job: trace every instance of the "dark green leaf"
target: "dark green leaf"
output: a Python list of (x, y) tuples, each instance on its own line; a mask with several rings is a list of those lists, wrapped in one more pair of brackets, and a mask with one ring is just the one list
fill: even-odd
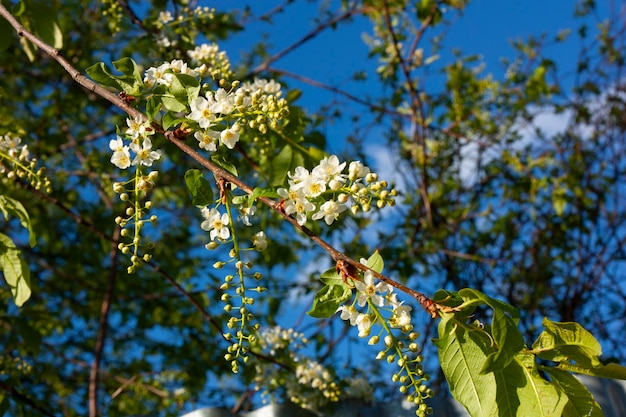
[(185, 183), (192, 196), (192, 203), (198, 207), (205, 207), (215, 202), (214, 201), (213, 191), (209, 182), (203, 177), (202, 172), (196, 169), (190, 169), (185, 174)]

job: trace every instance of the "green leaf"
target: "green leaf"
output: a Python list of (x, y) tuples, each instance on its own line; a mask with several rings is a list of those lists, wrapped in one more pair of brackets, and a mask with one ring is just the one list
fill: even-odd
[(510, 368), (519, 365), (522, 371), (523, 378), (519, 379), (517, 375), (508, 375), (506, 381), (510, 383), (516, 381), (517, 389), (517, 394), (520, 404), (517, 414), (503, 414), (508, 415), (558, 417), (562, 416), (564, 408), (568, 401), (567, 396), (539, 374), (535, 361), (535, 356), (531, 354), (520, 354), (516, 356), (516, 361), (504, 370), (505, 373)]
[(563, 415), (569, 417), (603, 417), (604, 415), (599, 405), (595, 400), (589, 391), (578, 379), (568, 372), (563, 371), (552, 368), (545, 367), (541, 369), (548, 372), (555, 386), (559, 388), (567, 397), (569, 400), (565, 407)]
[(520, 316), (519, 312), (516, 308), (511, 305), (496, 299), (490, 297), (476, 290), (468, 288), (466, 288), (459, 291), (458, 294), (460, 296), (464, 299), (465, 303), (469, 305), (474, 304), (487, 304), (495, 310), (500, 309), (510, 314), (516, 324)]
[(186, 112), (187, 110), (186, 105), (182, 104), (177, 98), (172, 95), (168, 94), (164, 94), (160, 97), (164, 108), (173, 112)]
[(132, 58), (128, 57), (125, 57), (113, 62), (113, 66), (124, 75), (126, 79), (134, 81), (133, 85), (141, 85), (143, 82), (143, 78), (141, 73), (138, 67)]
[(294, 153), (291, 146), (287, 145), (288, 146), (284, 146), (277, 156), (272, 160), (271, 165), (271, 177), (269, 183), (274, 186), (280, 186), (286, 183), (287, 174), (293, 165), (294, 161)]
[(368, 258), (366, 265), (367, 266), (376, 272), (381, 273), (384, 267), (384, 263), (383, 259), (377, 250)]
[(103, 62), (99, 62), (86, 69), (86, 73), (95, 81), (99, 84), (115, 88), (117, 90), (121, 90), (123, 89), (121, 85), (118, 81), (116, 77), (112, 74), (110, 72)]
[[(148, 97), (146, 101), (146, 114), (148, 117), (150, 123), (156, 119), (158, 120), (158, 116), (161, 108), (161, 99), (157, 96), (153, 95)], [(162, 127), (166, 130), (170, 127)]]
[(561, 362), (558, 366), (558, 368), (566, 371), (593, 376), (606, 378), (626, 380), (626, 367), (614, 363), (610, 363), (605, 365), (589, 366), (583, 366), (576, 364), (576, 365), (566, 362)]
[(179, 118), (176, 113), (172, 111), (167, 111), (164, 115), (162, 119), (162, 126), (164, 130), (167, 130), (173, 127), (175, 127), (181, 124), (187, 120), (184, 118)]
[(28, 9), (33, 19), (33, 30), (42, 40), (56, 49), (61, 49), (63, 46), (63, 37), (57, 18), (57, 14), (53, 7), (45, 2), (38, 2)]
[(191, 193), (192, 197), (192, 203), (197, 207), (206, 207), (214, 202), (214, 196), (212, 188), (210, 184), (203, 176), (202, 171), (195, 169), (190, 169), (185, 174), (185, 182), (187, 187)]
[(315, 318), (326, 318), (330, 317), (336, 313), (339, 306), (352, 297), (352, 292), (348, 287), (337, 285), (326, 285), (316, 293), (311, 310), (307, 312), (308, 315)]
[(36, 237), (34, 231), (33, 233), (31, 222), (28, 213), (24, 207), (20, 202), (16, 200), (6, 196), (0, 195), (0, 210), (4, 215), (5, 219), (8, 220), (10, 214), (11, 215), (18, 218), (22, 226), (28, 230), (29, 234), (29, 243), (32, 248), (36, 245)]
[(172, 82), (170, 87), (170, 91), (177, 101), (184, 105), (186, 109), (191, 102), (198, 97), (200, 90), (200, 82), (195, 78), (185, 74), (173, 73)]
[(545, 329), (538, 337), (532, 347), (533, 351), (541, 358), (557, 362), (569, 362), (573, 360), (579, 365), (586, 367), (594, 367), (600, 365), (599, 357), (602, 353), (600, 344), (593, 336), (578, 323), (570, 322), (554, 322), (544, 318), (542, 323)]
[(346, 286), (341, 277), (337, 272), (336, 268), (334, 267), (323, 272), (320, 276), (320, 281), (326, 285)]
[(223, 155), (217, 154), (212, 154), (211, 159), (214, 163), (234, 176), (237, 176), (238, 174), (236, 166), (234, 165), (226, 159)]
[(0, 234), (0, 269), (2, 269), (6, 281), (13, 295), (15, 304), (20, 307), (31, 297), (30, 272), (26, 263), (21, 257), (21, 253), (12, 240), (4, 234)]
[(494, 310), (491, 328), (492, 335), (496, 343), (497, 350), (488, 356), (480, 372), (483, 374), (503, 369), (511, 363), (520, 350), (524, 348), (524, 339), (516, 324), (509, 316), (499, 309)]
[(0, 18), (0, 52), (6, 51), (13, 42), (15, 38), (14, 35), (15, 31), (13, 27), (4, 18)]
[(438, 354), (440, 363), (452, 394), (468, 411), (471, 416), (476, 417), (498, 416), (498, 405), (496, 401), (496, 392), (493, 388), (496, 383), (496, 373), (481, 374), (478, 372), (482, 367), (489, 353), (493, 351), (491, 338), (483, 331), (472, 326), (466, 326), (456, 320), (452, 314), (444, 314), (438, 327), (439, 338), (432, 341), (438, 347)]

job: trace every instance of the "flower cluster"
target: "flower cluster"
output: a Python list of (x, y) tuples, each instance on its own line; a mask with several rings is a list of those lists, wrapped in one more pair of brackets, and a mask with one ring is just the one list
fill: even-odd
[(20, 178), (27, 180), (35, 189), (39, 190), (43, 189), (47, 193), (51, 192), (51, 182), (45, 175), (45, 168), (36, 169), (37, 159), (31, 157), (27, 145), (21, 143), (21, 138), (9, 133), (5, 135), (0, 135), (0, 173), (5, 174), (8, 179)]
[(245, 83), (240, 86), (238, 82), (234, 82), (231, 89), (219, 88), (215, 91), (208, 91), (202, 96), (195, 98), (190, 104), (190, 112), (186, 117), (197, 125), (198, 129), (194, 134), (200, 148), (212, 152), (216, 151), (219, 143), (229, 149), (233, 149), (239, 140), (242, 128), (247, 127), (265, 133), (268, 127), (277, 127), (277, 122), (287, 114), (288, 108), (286, 100), (280, 99), (281, 91), (281, 85), (272, 81), (258, 80), (253, 83)]
[(308, 341), (303, 334), (290, 329), (283, 329), (279, 327), (274, 327), (263, 331), (259, 334), (257, 348), (265, 355), (270, 356), (284, 366), (278, 366), (266, 360), (260, 360), (255, 363), (255, 381), (257, 390), (263, 390), (263, 395), (267, 397), (284, 396), (283, 400), (288, 400), (304, 408), (315, 411), (322, 409), (330, 403), (336, 402), (343, 398), (362, 398), (366, 400), (371, 400), (373, 391), (365, 378), (339, 378), (333, 370), (299, 353), (299, 351), (307, 346)]
[[(120, 243), (119, 248), (124, 254), (131, 255), (132, 265), (127, 269), (131, 274), (142, 261), (147, 262), (152, 257), (148, 254), (139, 255), (141, 230), (146, 223), (155, 223), (158, 217), (154, 216), (143, 218), (152, 205), (151, 201), (140, 202), (148, 191), (154, 187), (154, 183), (158, 175), (158, 171), (152, 171), (147, 174), (143, 172), (143, 167), (152, 167), (154, 162), (161, 159), (162, 154), (161, 150), (154, 150), (151, 138), (155, 132), (148, 122), (141, 119), (126, 119), (127, 128), (122, 135), (110, 140), (109, 147), (113, 153), (110, 159), (111, 163), (121, 169), (126, 169), (132, 166), (136, 167), (134, 178), (126, 182), (114, 182), (113, 191), (118, 194), (120, 199), (128, 204), (125, 217), (121, 216), (116, 217), (115, 222), (122, 227), (122, 237), (132, 236), (131, 243)], [(126, 227), (130, 224), (135, 226), (130, 230)]]
[(196, 47), (192, 50), (187, 51), (187, 54), (194, 64), (205, 67), (209, 76), (214, 80), (229, 80), (234, 77), (234, 73), (231, 69), (231, 63), (224, 51), (220, 51), (217, 44), (206, 44), (206, 43)]
[(172, 84), (173, 74), (185, 74), (194, 77), (202, 77), (206, 71), (206, 66), (204, 65), (194, 68), (190, 68), (187, 63), (181, 60), (174, 60), (170, 62), (165, 62), (161, 65), (157, 67), (150, 67), (145, 72), (143, 81), (148, 88), (160, 84), (170, 87)]
[(303, 225), (309, 217), (313, 220), (323, 219), (327, 225), (331, 225), (348, 207), (346, 203), (352, 198), (351, 211), (356, 214), (359, 210), (370, 211), (372, 200), (376, 199), (378, 208), (395, 204), (393, 198), (396, 194), (395, 190), (387, 190), (387, 181), (377, 181), (378, 176), (358, 161), (351, 162), (345, 174), (346, 162), (340, 163), (337, 156), (332, 155), (322, 159), (311, 171), (301, 166), (288, 174), (289, 180), (289, 189), (279, 188), (277, 192), (283, 199), (283, 205), (285, 213), (294, 216), (299, 225)]
[[(352, 304), (340, 306), (337, 310), (343, 320), (349, 321), (351, 326), (357, 326), (359, 337), (364, 338), (370, 336), (374, 324), (380, 323), (381, 327), (379, 334), (372, 336), (369, 341), (370, 345), (378, 344), (382, 334), (387, 333), (383, 338), (385, 347), (376, 357), (380, 360), (385, 358), (390, 363), (396, 362), (400, 369), (393, 376), (392, 381), (401, 384), (400, 391), (407, 396), (408, 400), (418, 406), (417, 415), (423, 415), (430, 410), (423, 401), (433, 396), (433, 392), (424, 383), (430, 378), (423, 371), (421, 363), (423, 359), (419, 353), (419, 347), (415, 340), (420, 336), (413, 329), (411, 322), (411, 307), (399, 301), (393, 287), (383, 282), (376, 282), (372, 270), (367, 270), (360, 278), (353, 281), (357, 291)], [(365, 259), (361, 259), (362, 264), (368, 266), (373, 263)]]

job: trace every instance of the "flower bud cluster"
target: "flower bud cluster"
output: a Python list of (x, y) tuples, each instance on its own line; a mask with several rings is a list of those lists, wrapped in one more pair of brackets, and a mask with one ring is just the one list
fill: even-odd
[[(214, 153), (220, 144), (229, 149), (233, 149), (239, 141), (243, 128), (256, 130), (263, 134), (267, 132), (268, 128), (276, 128), (280, 120), (288, 114), (288, 108), (287, 101), (280, 98), (282, 94), (280, 84), (273, 81), (257, 80), (253, 83), (245, 83), (241, 85), (238, 81), (233, 82), (228, 89), (221, 87), (214, 91), (208, 91), (193, 100), (189, 104), (191, 110), (187, 117), (190, 126), (197, 126), (194, 136), (199, 143), (200, 148)], [(226, 81), (220, 84), (226, 85)]]
[[(276, 363), (262, 360), (255, 362), (256, 375), (254, 379), (257, 390), (262, 390), (265, 397), (280, 395), (303, 408), (315, 411), (325, 408), (329, 403), (336, 402), (343, 398), (361, 398), (367, 400), (371, 399), (373, 390), (365, 378), (339, 378), (333, 370), (302, 354), (298, 351), (307, 347), (308, 341), (303, 334), (297, 332), (292, 329), (283, 329), (279, 327), (274, 327), (263, 331), (259, 334), (257, 347), (263, 355), (276, 359)], [(284, 365), (278, 367), (277, 363)]]
[[(432, 397), (433, 393), (424, 384), (430, 377), (423, 371), (421, 363), (423, 359), (419, 354), (420, 348), (416, 341), (419, 334), (413, 331), (413, 326), (411, 322), (411, 307), (398, 300), (393, 287), (383, 282), (376, 282), (372, 270), (367, 270), (360, 279), (353, 280), (356, 290), (355, 299), (351, 305), (342, 305), (337, 310), (342, 320), (348, 320), (352, 326), (357, 326), (359, 337), (365, 338), (369, 336), (375, 323), (380, 323), (381, 327), (379, 334), (372, 336), (367, 343), (374, 345), (380, 343), (382, 333), (387, 333), (383, 338), (385, 347), (377, 355), (378, 360), (386, 360), (390, 363), (396, 363), (399, 369), (392, 378), (393, 382), (400, 384), (400, 392), (405, 395), (408, 400), (418, 406), (417, 415), (422, 416), (429, 410), (423, 401), (427, 398)], [(361, 263), (367, 266), (367, 259), (361, 259)]]
[[(259, 327), (258, 323), (254, 323), (255, 317), (250, 308), (255, 303), (255, 299), (247, 294), (254, 292), (260, 293), (266, 291), (264, 287), (247, 288), (245, 277), (250, 275), (249, 270), (253, 266), (251, 262), (245, 263), (238, 259), (237, 251), (233, 248), (230, 252), (231, 259), (234, 263), (236, 270), (236, 275), (226, 275), (220, 289), (222, 291), (221, 300), (224, 304), (223, 310), (231, 315), (227, 323), (229, 331), (223, 335), (228, 340), (232, 342), (224, 356), (225, 360), (230, 362), (232, 373), (238, 373), (240, 361), (244, 363), (248, 363), (250, 346), (256, 342), (255, 334)], [(251, 276), (257, 281), (263, 278), (260, 273), (255, 273)], [(223, 267), (226, 263), (219, 263), (219, 268)]]
[(283, 199), (283, 205), (285, 213), (294, 216), (299, 225), (304, 225), (309, 217), (313, 220), (323, 219), (327, 225), (331, 225), (348, 207), (348, 203), (351, 199), (350, 209), (354, 215), (360, 211), (369, 212), (373, 202), (379, 209), (387, 205), (392, 206), (396, 203), (394, 198), (397, 194), (394, 188), (389, 191), (387, 181), (378, 181), (377, 174), (370, 172), (369, 168), (357, 161), (351, 162), (345, 173), (346, 162), (341, 163), (335, 154), (322, 159), (311, 171), (301, 166), (289, 173), (289, 189), (280, 188), (276, 191)]
[(8, 179), (15, 179), (17, 178), (25, 180), (31, 184), (31, 186), (37, 190), (42, 190), (47, 193), (51, 193), (51, 183), (45, 174), (45, 168), (41, 167), (37, 169), (37, 158), (31, 158), (27, 145), (21, 145), (21, 137), (13, 136), (9, 133), (5, 135), (0, 135), (0, 173), (4, 174)]
[(230, 80), (234, 77), (234, 73), (231, 69), (231, 63), (225, 51), (220, 51), (218, 45), (214, 43), (210, 44), (205, 43), (196, 47), (195, 49), (187, 51), (187, 54), (194, 65), (206, 67), (206, 73), (214, 80)]

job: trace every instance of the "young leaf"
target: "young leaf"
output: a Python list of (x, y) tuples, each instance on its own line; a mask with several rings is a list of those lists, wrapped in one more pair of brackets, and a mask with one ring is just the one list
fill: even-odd
[(31, 294), (30, 271), (27, 264), (21, 257), (21, 253), (12, 240), (4, 234), (0, 234), (0, 269), (4, 272), (4, 277), (13, 295), (15, 304), (20, 307), (30, 298)]
[(142, 75), (133, 59), (129, 57), (125, 57), (113, 62), (113, 66), (119, 71), (128, 79), (132, 79), (137, 86), (143, 83)]
[(339, 306), (352, 297), (352, 291), (347, 287), (336, 285), (326, 285), (315, 294), (313, 305), (310, 311), (307, 312), (308, 315), (315, 318), (326, 318), (330, 317), (336, 313)]
[(553, 322), (545, 317), (542, 323), (546, 329), (539, 336), (533, 345), (532, 348), (540, 358), (550, 360), (556, 362), (569, 362), (573, 360), (579, 365), (586, 367), (590, 365), (593, 367), (600, 365), (599, 357), (602, 353), (601, 347), (598, 341), (590, 333), (577, 323), (569, 322)]
[(200, 84), (197, 79), (188, 75), (175, 73), (173, 75), (170, 90), (173, 95), (176, 99), (178, 101), (186, 107), (190, 103), (198, 97), (200, 90)]
[(238, 174), (236, 166), (229, 162), (223, 155), (218, 154), (214, 154), (211, 156), (211, 160), (217, 165), (231, 174), (235, 176), (239, 175)]
[(192, 196), (192, 203), (198, 207), (205, 207), (213, 203), (214, 201), (213, 191), (210, 184), (203, 176), (201, 171), (194, 169), (190, 169), (185, 174), (185, 182), (187, 187), (190, 191)]
[(381, 273), (384, 267), (384, 263), (383, 259), (379, 253), (380, 252), (376, 251), (368, 258), (366, 266), (367, 266), (376, 272)]

